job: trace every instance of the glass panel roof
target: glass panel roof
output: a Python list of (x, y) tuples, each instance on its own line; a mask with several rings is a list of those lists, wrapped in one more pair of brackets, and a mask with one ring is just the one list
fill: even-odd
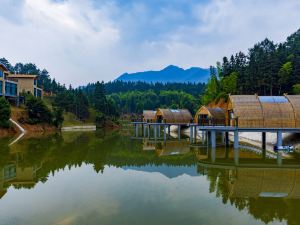
[(265, 103), (287, 103), (288, 101), (288, 99), (286, 97), (282, 96), (259, 96), (259, 98), (260, 102)]

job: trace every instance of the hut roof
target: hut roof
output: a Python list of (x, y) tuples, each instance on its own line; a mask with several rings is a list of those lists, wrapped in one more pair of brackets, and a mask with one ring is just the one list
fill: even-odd
[(246, 95), (233, 95), (229, 97), (228, 110), (234, 110), (234, 116), (238, 118), (239, 126), (244, 127), (285, 127), (287, 128), (300, 127), (300, 96), (268, 96)]
[(286, 97), (289, 101), (291, 104), (292, 105), (295, 118), (296, 127), (300, 127), (300, 95), (286, 95)]
[(143, 117), (146, 121), (147, 120), (155, 119), (156, 113), (156, 111), (150, 110), (143, 110)]
[(163, 120), (164, 118), (167, 122), (184, 123), (189, 123), (193, 118), (189, 110), (185, 109), (160, 109), (160, 107), (157, 111), (156, 116), (161, 115), (163, 116)]
[(202, 106), (198, 111), (196, 115), (200, 112), (204, 110), (208, 112), (209, 113), (211, 117), (218, 119), (225, 119), (225, 112), (222, 108), (218, 107), (212, 108), (213, 107)]
[(261, 105), (259, 101), (258, 96), (254, 95), (230, 95), (229, 98), (228, 110), (234, 110), (234, 115), (239, 118), (239, 126), (244, 127), (263, 127), (263, 115)]

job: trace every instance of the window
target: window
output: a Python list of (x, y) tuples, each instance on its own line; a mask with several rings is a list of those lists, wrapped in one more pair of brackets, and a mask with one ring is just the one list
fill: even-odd
[(0, 77), (3, 77), (4, 74), (2, 70), (0, 70)]
[(3, 83), (4, 82), (0, 81), (0, 95), (3, 95), (2, 90), (3, 92)]
[(17, 96), (17, 84), (8, 82), (5, 82), (5, 94), (8, 96)]
[(8, 180), (16, 177), (16, 166), (12, 164), (10, 165), (4, 166), (4, 180)]
[(37, 90), (38, 89), (34, 88), (34, 96), (37, 97)]

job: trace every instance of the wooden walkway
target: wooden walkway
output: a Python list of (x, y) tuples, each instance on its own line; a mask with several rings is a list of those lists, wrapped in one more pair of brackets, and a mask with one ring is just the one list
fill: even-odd
[[(229, 132), (233, 133), (234, 138), (233, 145), (236, 150), (239, 146), (239, 132), (261, 132), (262, 136), (262, 149), (266, 149), (266, 132), (277, 133), (277, 146), (283, 146), (282, 134), (287, 132), (292, 133), (300, 133), (300, 128), (248, 128), (233, 126), (202, 126), (198, 124), (192, 123), (158, 123), (136, 122), (132, 122), (135, 130), (135, 137), (143, 137), (156, 140), (161, 139), (161, 135), (163, 135), (162, 139), (166, 141), (166, 140), (170, 139), (170, 126), (177, 126), (178, 141), (181, 139), (181, 128), (186, 127), (190, 129), (190, 142), (191, 144), (196, 142), (198, 132), (202, 132), (202, 140), (208, 140), (212, 148), (216, 148), (217, 144), (216, 141), (216, 137), (218, 133), (222, 133), (222, 139), (228, 147), (229, 144)], [(139, 134), (140, 126), (142, 131), (141, 136)]]

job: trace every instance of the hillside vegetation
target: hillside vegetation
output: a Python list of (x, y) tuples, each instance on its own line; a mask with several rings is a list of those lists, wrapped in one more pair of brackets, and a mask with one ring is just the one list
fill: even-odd
[(300, 29), (298, 31), (289, 36), (285, 42), (277, 44), (267, 38), (261, 42), (254, 45), (247, 53), (239, 52), (229, 57), (224, 57), (221, 63), (219, 61), (216, 66), (218, 71), (211, 69), (211, 77), (208, 83), (202, 102), (206, 104), (212, 101), (222, 98), (226, 98), (228, 93), (235, 94), (253, 94), (257, 93), (259, 95), (281, 95), (285, 93), (292, 94), (300, 94)]

